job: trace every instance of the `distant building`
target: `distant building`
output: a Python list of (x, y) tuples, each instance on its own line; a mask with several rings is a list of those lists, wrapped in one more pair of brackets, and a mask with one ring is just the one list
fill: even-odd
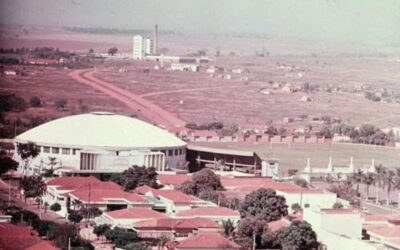
[(153, 42), (150, 38), (141, 36), (142, 35), (135, 35), (133, 38), (133, 59), (137, 60), (141, 60), (146, 56), (144, 55), (149, 55), (154, 54), (154, 47)]
[(4, 75), (10, 76), (11, 75), (15, 76), (16, 75), (16, 71), (12, 70), (6, 70), (5, 72), (4, 70)]
[(194, 72), (198, 72), (199, 70), (199, 65), (195, 64), (181, 64), (173, 63), (175, 64), (171, 64), (171, 70), (177, 71)]

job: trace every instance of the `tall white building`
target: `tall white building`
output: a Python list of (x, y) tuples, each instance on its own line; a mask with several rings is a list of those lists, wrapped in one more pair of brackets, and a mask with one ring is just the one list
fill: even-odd
[(148, 37), (144, 38), (143, 36), (139, 35), (135, 35), (133, 38), (133, 59), (138, 60), (139, 60), (143, 59), (146, 54), (153, 54), (154, 50), (153, 41), (149, 38)]

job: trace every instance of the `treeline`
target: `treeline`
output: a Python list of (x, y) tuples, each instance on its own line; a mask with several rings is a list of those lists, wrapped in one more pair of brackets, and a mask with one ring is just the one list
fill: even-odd
[(366, 124), (358, 128), (350, 125), (342, 124), (332, 127), (325, 127), (320, 131), (319, 135), (324, 136), (328, 138), (332, 138), (334, 134), (337, 134), (345, 136), (350, 136), (351, 142), (356, 143), (370, 144), (381, 145), (386, 145), (394, 141), (394, 135), (392, 132), (386, 133), (374, 125)]
[(64, 58), (69, 59), (77, 54), (67, 51), (60, 50), (59, 48), (45, 47), (37, 47), (33, 49), (26, 48), (22, 47), (24, 48), (0, 48), (0, 54), (9, 54), (22, 55), (26, 55), (28, 54), (35, 58), (52, 59), (57, 59)]
[[(74, 32), (84, 33), (95, 34), (130, 34), (128, 35), (137, 34), (150, 34), (154, 31), (150, 30), (136, 29), (124, 29), (114, 28), (94, 27), (65, 27), (64, 30)], [(161, 30), (163, 31), (158, 31), (160, 35), (161, 34), (182, 34), (179, 32), (173, 31), (169, 31)]]
[(196, 130), (220, 130), (224, 128), (224, 124), (221, 122), (214, 122), (199, 124), (192, 122), (191, 123), (187, 123), (185, 126), (186, 128)]
[(11, 65), (19, 64), (21, 63), (19, 59), (12, 57), (0, 57), (0, 64), (4, 64)]

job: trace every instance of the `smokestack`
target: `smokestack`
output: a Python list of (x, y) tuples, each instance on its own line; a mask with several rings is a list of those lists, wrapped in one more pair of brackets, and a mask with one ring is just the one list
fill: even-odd
[(158, 26), (156, 23), (155, 27), (154, 42), (154, 47), (153, 51), (154, 49), (154, 54), (157, 54), (158, 52)]

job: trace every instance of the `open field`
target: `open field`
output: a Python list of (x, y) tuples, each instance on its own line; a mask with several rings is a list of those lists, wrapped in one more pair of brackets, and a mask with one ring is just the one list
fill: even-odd
[[(152, 70), (153, 64), (146, 62), (133, 62), (124, 64), (109, 62), (108, 67), (97, 72), (95, 76), (134, 93), (139, 94), (171, 112), (177, 113), (181, 118), (189, 122), (201, 123), (216, 120), (229, 124), (238, 124), (244, 127), (249, 126), (261, 127), (272, 120), (276, 124), (281, 124), (284, 117), (297, 117), (301, 115), (339, 117), (343, 121), (356, 125), (371, 123), (382, 127), (389, 126), (397, 126), (400, 122), (400, 104), (396, 103), (373, 102), (366, 99), (362, 92), (353, 93), (352, 88), (360, 88), (366, 84), (371, 85), (373, 89), (387, 88), (400, 95), (400, 62), (382, 59), (358, 58), (344, 58), (278, 57), (252, 58), (217, 58), (215, 63), (209, 63), (231, 69), (240, 68), (247, 72), (239, 75), (231, 74), (232, 79), (228, 80), (210, 76), (204, 69), (200, 72), (175, 72), (167, 70)], [(288, 93), (273, 88), (269, 82), (284, 84), (300, 84), (304, 83), (317, 84), (323, 87), (339, 87), (343, 90), (330, 92), (323, 90), (307, 93), (301, 91)], [(276, 65), (289, 65), (293, 69), (287, 70)], [(300, 99), (304, 96), (311, 98), (311, 102), (305, 102)], [(260, 92), (267, 89), (272, 94), (266, 95)], [(150, 73), (143, 73), (146, 68), (150, 69)], [(118, 68), (123, 68), (126, 72), (119, 72)]]
[(329, 157), (332, 157), (333, 166), (348, 166), (351, 156), (353, 156), (355, 166), (364, 167), (370, 166), (373, 157), (376, 165), (381, 164), (388, 167), (399, 167), (400, 152), (399, 148), (354, 144), (314, 144), (296, 143), (292, 144), (280, 143), (259, 143), (255, 144), (243, 143), (222, 143), (196, 142), (191, 144), (233, 149), (245, 150), (257, 152), (261, 157), (270, 158), (278, 158), (280, 161), (280, 173), (286, 176), (289, 169), (295, 169), (300, 170), (304, 168), (306, 164), (307, 158), (310, 158), (312, 167), (327, 167)]

